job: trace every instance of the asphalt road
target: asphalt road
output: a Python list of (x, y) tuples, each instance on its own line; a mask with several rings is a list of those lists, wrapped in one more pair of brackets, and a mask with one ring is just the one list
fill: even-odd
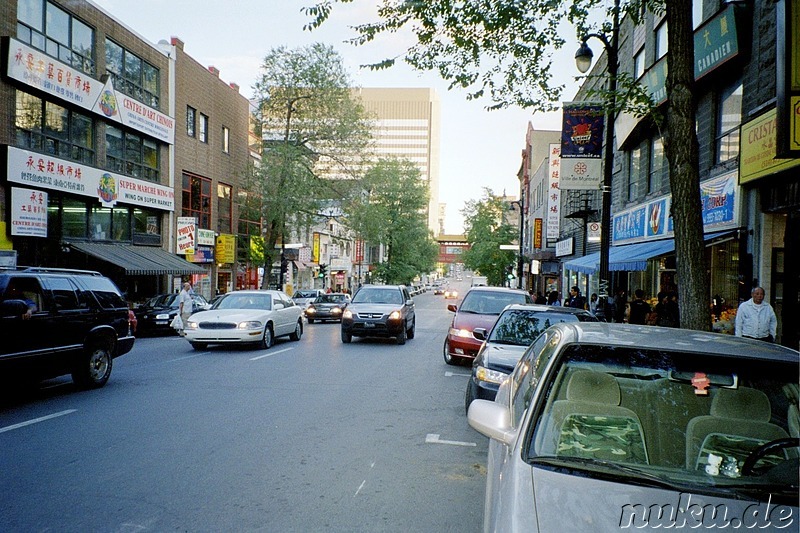
[(77, 392), (68, 378), (51, 381), (23, 396), (6, 394), (0, 405), (0, 531), (148, 532), (153, 531), (227, 531), (468, 532), (481, 530), (487, 440), (468, 427), (462, 410), (468, 368), (446, 366), (440, 351), (451, 316), (442, 297), (427, 293), (416, 296), (417, 336), (400, 347), (391, 341), (354, 339), (348, 346), (339, 341), (339, 324), (308, 324), (300, 343), (282, 339), (268, 350), (214, 348), (195, 352), (182, 337), (139, 338), (132, 352), (116, 360), (110, 381), (99, 391)]

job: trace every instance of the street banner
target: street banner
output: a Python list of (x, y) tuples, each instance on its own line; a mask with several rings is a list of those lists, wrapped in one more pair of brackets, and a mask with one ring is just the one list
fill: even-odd
[(548, 187), (547, 213), (546, 230), (546, 239), (549, 241), (555, 241), (559, 238), (560, 224), (560, 190), (559, 186), (560, 166), (561, 161), (560, 157), (561, 145), (557, 143), (549, 145)]
[(196, 246), (196, 229), (197, 219), (194, 217), (177, 217), (177, 254), (181, 255), (186, 254), (193, 254)]
[(604, 110), (602, 104), (582, 102), (565, 102), (563, 106), (563, 116), (561, 142), (561, 158), (560, 189), (599, 190), (602, 182), (602, 158), (604, 115)]

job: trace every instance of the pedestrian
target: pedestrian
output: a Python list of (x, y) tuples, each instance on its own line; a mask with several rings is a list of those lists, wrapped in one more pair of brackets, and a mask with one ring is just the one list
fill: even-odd
[(546, 305), (547, 303), (547, 297), (542, 294), (541, 291), (537, 291), (536, 294), (535, 303), (538, 304)]
[(614, 322), (619, 323), (624, 323), (628, 305), (626, 291), (621, 288), (617, 290), (617, 293), (614, 299), (614, 303), (613, 314)]
[(777, 328), (777, 318), (773, 309), (769, 303), (764, 302), (765, 292), (762, 287), (754, 287), (751, 292), (751, 299), (744, 302), (738, 308), (735, 321), (735, 336), (751, 338), (768, 342), (774, 342)]
[(674, 314), (674, 309), (671, 303), (671, 295), (668, 293), (659, 293), (659, 301), (655, 307), (655, 325), (663, 327), (678, 327), (677, 315)]
[(646, 325), (648, 317), (652, 311), (650, 305), (644, 301), (644, 291), (641, 289), (636, 289), (634, 293), (634, 298), (630, 303), (629, 308), (630, 306), (628, 321), (631, 324)]
[[(192, 313), (192, 299), (190, 291), (192, 287), (188, 281), (183, 284), (183, 289), (179, 294), (178, 298), (179, 306), (179, 312), (184, 328), (188, 320)], [(183, 328), (179, 333), (183, 334)]]
[(559, 306), (561, 305), (558, 292), (554, 290), (550, 292), (547, 301), (547, 305), (555, 306)]
[(592, 293), (590, 297), (590, 300), (588, 306), (591, 313), (596, 314), (599, 301), (598, 299), (598, 295), (596, 293)]
[(570, 290), (570, 297), (565, 305), (569, 307), (580, 309), (586, 309), (586, 302), (585, 297), (582, 296), (580, 290), (578, 286), (573, 286)]

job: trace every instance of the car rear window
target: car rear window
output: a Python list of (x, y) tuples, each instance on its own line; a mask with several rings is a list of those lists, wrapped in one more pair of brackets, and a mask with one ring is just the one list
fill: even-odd
[(471, 290), (466, 295), (459, 309), (462, 312), (493, 315), (499, 315), (507, 305), (530, 303), (528, 295), (524, 293), (497, 291), (479, 291)]
[(546, 329), (552, 325), (561, 322), (596, 321), (597, 319), (590, 315), (580, 315), (569, 313), (512, 309), (502, 313), (492, 330), (488, 340), (495, 343), (528, 346)]
[(80, 276), (81, 284), (94, 294), (101, 307), (108, 309), (115, 308), (128, 308), (127, 303), (121, 295), (120, 291), (112, 281), (107, 278), (96, 276)]

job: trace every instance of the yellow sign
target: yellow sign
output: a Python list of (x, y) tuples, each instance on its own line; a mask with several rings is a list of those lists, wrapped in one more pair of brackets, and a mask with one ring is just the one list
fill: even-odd
[(216, 262), (222, 264), (233, 264), (236, 260), (236, 236), (229, 234), (220, 234), (216, 239)]
[(777, 111), (773, 109), (763, 115), (743, 125), (741, 129), (740, 174), (739, 183), (744, 184), (782, 171), (800, 165), (800, 159), (776, 159), (777, 147), (776, 124)]
[(312, 262), (319, 263), (320, 259), (320, 234), (316, 232), (313, 233), (312, 256)]
[(789, 124), (789, 150), (796, 151), (800, 151), (800, 96), (793, 96), (790, 100), (790, 104), (791, 114)]

